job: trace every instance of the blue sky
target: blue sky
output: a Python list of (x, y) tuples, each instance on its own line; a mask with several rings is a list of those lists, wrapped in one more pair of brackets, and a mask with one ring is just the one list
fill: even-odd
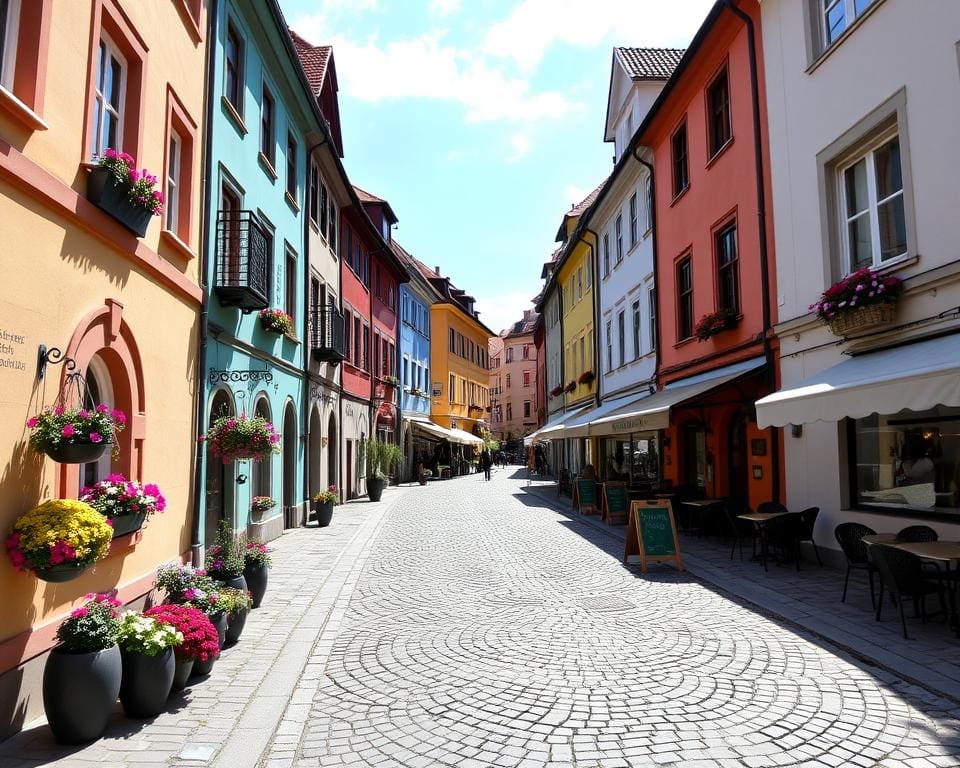
[(388, 200), (400, 220), (393, 236), (428, 266), (439, 265), (456, 285), (476, 297), (482, 320), (496, 332), (520, 317), (540, 288), (540, 267), (555, 248), (554, 237), (564, 212), (593, 189), (612, 169), (613, 146), (602, 141), (612, 53), (614, 45), (686, 47), (711, 5), (711, 0), (403, 0), (279, 0), (289, 25), (313, 44), (333, 45), (339, 83), (345, 166), (354, 184)]

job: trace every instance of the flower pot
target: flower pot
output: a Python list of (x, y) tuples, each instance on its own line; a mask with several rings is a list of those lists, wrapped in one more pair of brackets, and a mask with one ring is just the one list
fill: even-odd
[(377, 477), (369, 477), (366, 482), (367, 484), (367, 492), (370, 501), (375, 502), (380, 501), (384, 488), (386, 485), (386, 479)]
[(80, 443), (70, 444), (62, 443), (58, 445), (49, 447), (44, 451), (46, 455), (56, 462), (66, 464), (82, 464), (96, 461), (104, 455), (111, 447), (111, 443), (105, 441), (100, 443)]
[(211, 672), (217, 657), (212, 656), (206, 661), (202, 661), (198, 659), (194, 660), (190, 676), (192, 678), (196, 678), (208, 676)]
[(117, 516), (110, 519), (113, 529), (113, 538), (115, 539), (121, 536), (140, 530), (146, 518), (146, 511), (140, 513)]
[(221, 583), (226, 587), (236, 588), (245, 591), (248, 589), (246, 581), (242, 573), (235, 576), (219, 575), (215, 573), (208, 574), (217, 581)]
[(208, 617), (216, 629), (218, 634), (219, 649), (223, 649), (226, 641), (227, 619), (227, 614), (222, 611)]
[(247, 587), (251, 594), (253, 601), (253, 608), (258, 608), (261, 604), (267, 588), (269, 567), (265, 565), (252, 565), (248, 564), (244, 570), (244, 576), (247, 583)]
[(238, 642), (245, 626), (248, 610), (242, 609), (233, 612), (228, 615), (228, 620), (226, 632), (226, 643), (232, 645)]
[(840, 313), (827, 321), (832, 333), (837, 336), (844, 336), (879, 325), (892, 322), (896, 311), (896, 304), (875, 304)]
[(102, 735), (110, 719), (121, 687), (122, 669), (121, 655), (117, 644), (105, 650), (74, 654), (63, 652), (54, 647), (47, 659), (43, 676), (43, 703), (49, 726), (56, 740), (63, 744), (80, 744), (91, 741)]
[(176, 669), (173, 648), (167, 648), (164, 652), (154, 657), (136, 653), (121, 651), (122, 663), (122, 682), (119, 696), (125, 715), (129, 718), (141, 719), (154, 717), (162, 712), (170, 693)]
[(37, 578), (42, 581), (54, 583), (62, 583), (75, 579), (90, 567), (89, 563), (80, 564), (70, 563), (63, 563), (42, 568), (37, 568), (34, 572)]
[(121, 224), (139, 237), (143, 237), (153, 215), (151, 211), (135, 206), (128, 199), (129, 188), (125, 184), (121, 184), (108, 169), (99, 166), (91, 169), (87, 185), (87, 199), (106, 212)]
[(314, 513), (313, 517), (317, 522), (319, 527), (328, 527), (332, 519), (335, 503), (331, 501), (323, 503), (315, 503), (314, 508)]
[(190, 657), (181, 658), (175, 655), (175, 669), (171, 689), (171, 693), (180, 691), (184, 689), (192, 672), (194, 664), (194, 659)]

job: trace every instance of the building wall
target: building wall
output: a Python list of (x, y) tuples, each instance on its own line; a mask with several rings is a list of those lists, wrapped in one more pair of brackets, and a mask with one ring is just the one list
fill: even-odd
[[(431, 359), (433, 380), (441, 382), (441, 396), (432, 398), (431, 419), (445, 428), (455, 427), (470, 433), (478, 422), (485, 421), (485, 407), (489, 404), (488, 389), (488, 371), (479, 365), (449, 351), (449, 332), (451, 328), (486, 351), (488, 347), (489, 333), (478, 323), (452, 304), (448, 303), (434, 303), (431, 307)], [(470, 409), (469, 399), (471, 384), (478, 388), (479, 398), (476, 408)], [(458, 390), (452, 403), (450, 397), (449, 384), (451, 375), (455, 375)], [(466, 402), (463, 397), (463, 384), (467, 390)]]
[(577, 378), (586, 371), (591, 371), (596, 375), (594, 356), (595, 337), (594, 332), (593, 279), (592, 248), (583, 239), (573, 246), (566, 260), (559, 269), (557, 282), (563, 297), (563, 316), (562, 329), (564, 385), (574, 382), (574, 392), (565, 394), (566, 407), (583, 402), (593, 397), (597, 385), (596, 378), (588, 384), (579, 384)]
[(545, 382), (547, 397), (547, 419), (564, 408), (564, 393), (553, 397), (549, 394), (555, 387), (564, 385), (563, 372), (563, 327), (560, 309), (560, 291), (554, 287), (547, 294), (544, 304), (545, 343), (544, 348), (545, 367), (546, 371)]
[[(414, 472), (414, 447), (412, 429), (410, 422), (411, 418), (429, 418), (433, 377), (430, 358), (430, 300), (424, 291), (416, 287), (412, 281), (400, 284), (400, 394), (400, 405), (403, 428), (402, 444), (404, 448), (404, 478), (412, 477)], [(413, 394), (417, 388), (425, 394)], [(419, 376), (415, 375), (419, 365)]]
[[(44, 661), (59, 622), (91, 592), (113, 590), (127, 603), (151, 590), (156, 565), (188, 553), (193, 506), (192, 470), (197, 430), (193, 420), (200, 293), (198, 278), (201, 131), (197, 128), (190, 157), (194, 171), (189, 187), (196, 204), (182, 242), (161, 233), (162, 218), (152, 218), (146, 236), (139, 239), (85, 199), (90, 145), (82, 140), (87, 119), (88, 69), (96, 64), (88, 47), (100, 30), (95, 3), (21, 3), (41, 20), (47, 33), (21, 48), (16, 67), (36, 65), (28, 81), (34, 97), (15, 91), (33, 106), (30, 111), (0, 106), (0, 237), (4, 243), (3, 278), (5, 288), (0, 304), (0, 420), (7, 437), (0, 450), (0, 526), (6, 531), (26, 511), (48, 498), (76, 498), (80, 489), (78, 465), (60, 465), (29, 450), (26, 419), (54, 403), (64, 382), (65, 366), (48, 365), (43, 381), (36, 379), (38, 345), (59, 349), (77, 361), (77, 371), (87, 372), (93, 355), (102, 360), (115, 403), (129, 417), (111, 470), (160, 487), (169, 504), (142, 532), (116, 539), (107, 558), (69, 583), (50, 585), (13, 569), (6, 557), (0, 572), (0, 738), (42, 713), (40, 689)], [(129, 33), (148, 47), (136, 161), (159, 174), (165, 163), (167, 95), (175, 93), (181, 109), (200, 126), (202, 120), (205, 41), (193, 32), (174, 4), (103, 3), (107, 16), (126, 15)]]
[[(345, 207), (341, 220), (341, 294), (345, 316), (348, 311), (354, 316), (361, 318), (361, 325), (370, 326), (370, 311), (371, 301), (369, 287), (369, 275), (364, 275), (355, 269), (355, 252), (359, 229), (356, 225), (355, 213)], [(356, 360), (353, 354), (355, 343), (351, 343), (351, 359), (344, 362), (341, 373), (343, 391), (357, 399), (369, 401), (372, 397), (372, 385), (370, 373), (371, 360), (362, 361), (359, 366), (354, 364)], [(361, 245), (362, 258), (369, 260), (369, 249)], [(372, 328), (369, 332), (372, 345)], [(350, 333), (352, 339), (354, 333), (352, 329)]]
[(503, 358), (504, 348), (504, 340), (499, 336), (494, 336), (489, 339), (488, 348), (489, 370), (489, 390), (491, 402), (491, 411), (488, 420), (491, 424), (491, 430), (498, 439), (504, 439), (506, 432), (503, 421), (505, 415), (504, 396)]
[[(504, 346), (501, 369), (502, 393), (500, 398), (502, 421), (498, 426), (503, 435), (508, 438), (524, 437), (535, 429), (538, 404), (537, 393), (537, 353), (532, 334), (503, 337)], [(524, 402), (529, 403), (529, 416), (524, 416)], [(527, 348), (527, 358), (523, 356), (523, 348)], [(527, 374), (528, 383), (524, 385), (524, 374)], [(506, 384), (508, 374), (510, 378), (510, 385)], [(513, 417), (508, 419), (508, 412)]]

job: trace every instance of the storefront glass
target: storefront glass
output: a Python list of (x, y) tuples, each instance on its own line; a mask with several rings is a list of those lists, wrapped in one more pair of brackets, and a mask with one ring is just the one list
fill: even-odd
[(852, 479), (856, 502), (862, 506), (960, 514), (960, 409), (941, 407), (930, 411), (889, 416), (876, 415), (852, 421)]
[(628, 481), (634, 484), (646, 484), (653, 486), (660, 481), (660, 459), (658, 434), (651, 432), (637, 434), (614, 438), (607, 438), (603, 441), (604, 479)]

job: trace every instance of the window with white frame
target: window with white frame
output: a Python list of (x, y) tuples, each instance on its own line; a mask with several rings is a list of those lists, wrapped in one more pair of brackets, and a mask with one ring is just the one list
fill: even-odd
[(653, 225), (653, 188), (652, 179), (648, 174), (645, 179), (645, 231), (649, 231)]
[(182, 139), (175, 131), (171, 130), (169, 138), (166, 181), (166, 196), (165, 205), (166, 229), (172, 232), (178, 232), (179, 216), (181, 165)]
[(641, 336), (640, 323), (641, 313), (639, 300), (632, 301), (633, 342), (634, 359), (638, 359), (641, 355)]
[(854, 21), (868, 9), (875, 0), (822, 0), (821, 5), (822, 33), (826, 48), (833, 44)]
[(633, 193), (630, 198), (629, 203), (630, 227), (630, 244), (631, 248), (636, 245), (638, 237), (638, 209), (637, 194)]
[(610, 238), (609, 233), (605, 233), (603, 240), (603, 253), (604, 277), (608, 276), (610, 272)]
[(617, 316), (618, 343), (619, 353), (619, 366), (623, 366), (625, 363), (625, 313), (621, 310)]
[(19, 30), (20, 6), (20, 0), (0, 0), (0, 85), (12, 93), (14, 86), (14, 78)]
[(657, 347), (657, 312), (656, 291), (655, 287), (648, 288), (648, 306), (649, 328), (650, 337), (649, 342), (650, 351), (655, 351)]
[(616, 263), (619, 264), (623, 261), (623, 248), (622, 225), (622, 214), (618, 214), (615, 223), (616, 249)]
[(93, 157), (100, 157), (106, 149), (112, 148), (118, 151), (122, 150), (123, 130), (123, 104), (127, 71), (126, 61), (115, 44), (104, 34), (101, 38), (99, 46), (96, 81), (93, 104), (94, 112), (91, 153)]
[(607, 362), (607, 368), (608, 372), (613, 370), (613, 357), (612, 334), (612, 322), (608, 320), (606, 323), (606, 340)]
[(888, 134), (851, 162), (839, 168), (839, 179), (844, 267), (844, 272), (852, 272), (864, 267), (876, 267), (906, 254), (908, 249), (903, 180), (899, 134)]

